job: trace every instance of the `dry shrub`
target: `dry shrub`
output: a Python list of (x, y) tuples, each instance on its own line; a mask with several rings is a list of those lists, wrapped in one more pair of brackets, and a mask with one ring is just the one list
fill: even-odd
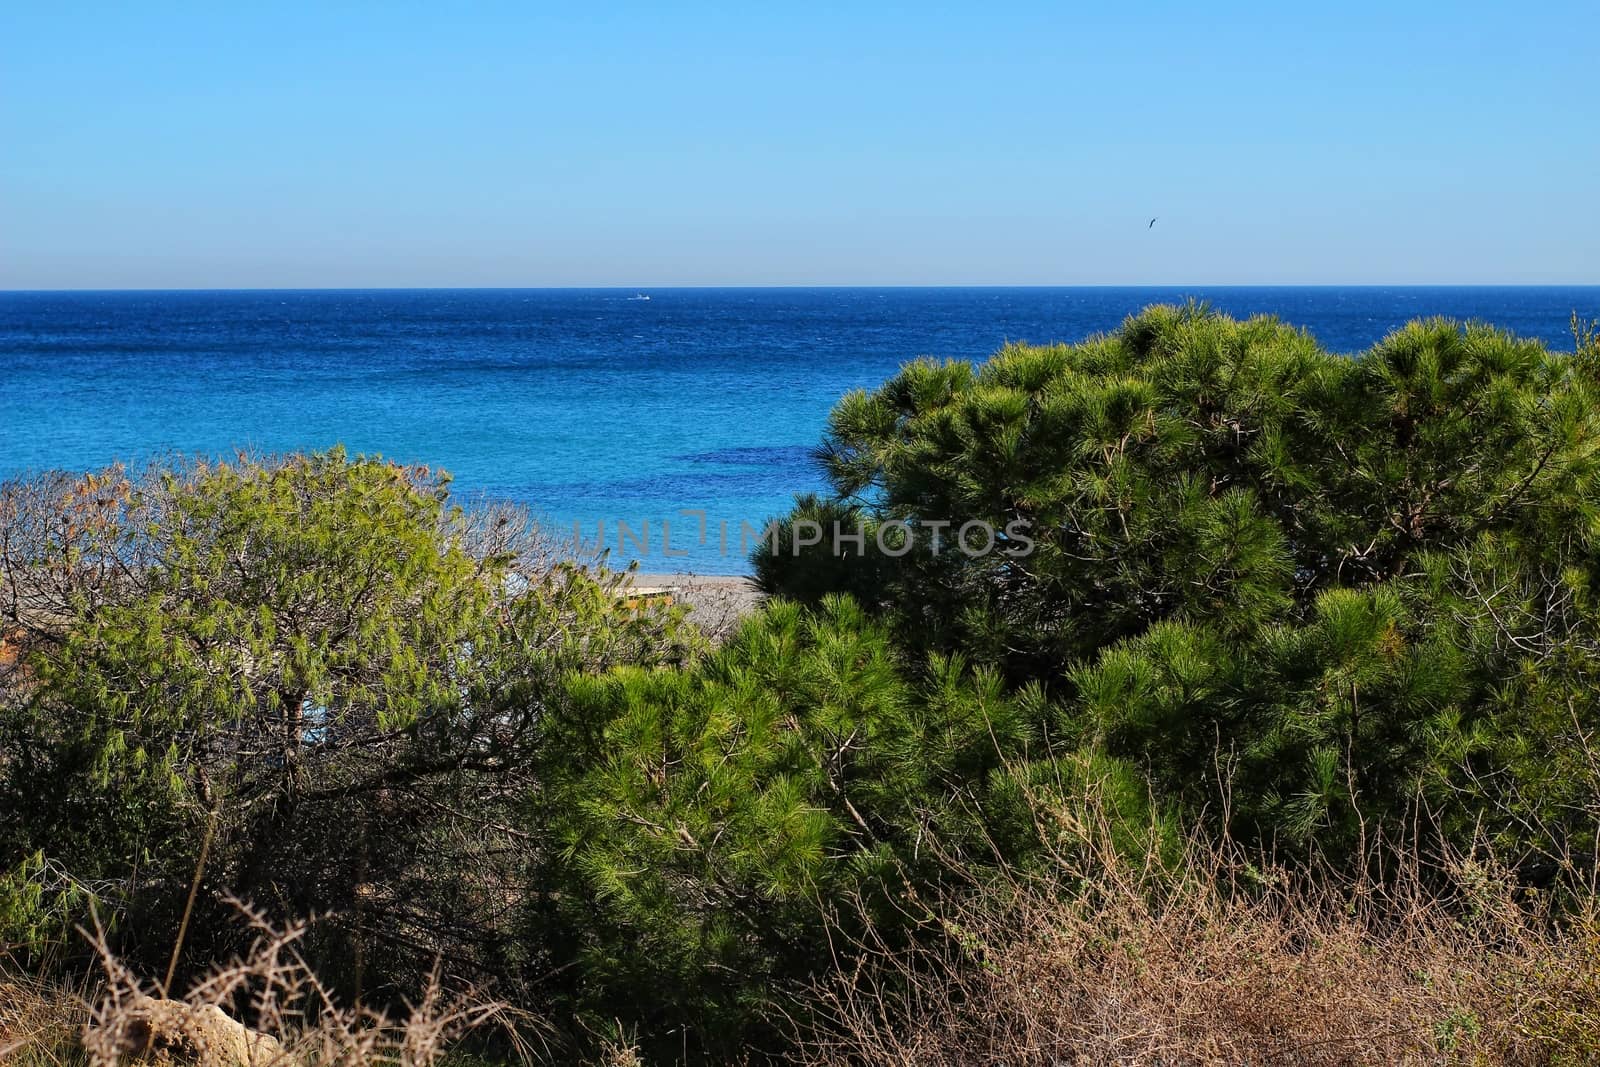
[(253, 948), (239, 961), (213, 969), (179, 1001), (165, 1001), (156, 986), (143, 982), (107, 950), (103, 936), (93, 936), (104, 968), (104, 980), (85, 1008), (82, 1042), (90, 1067), (115, 1067), (164, 1051), (152, 1047), (152, 1032), (168, 1026), (179, 1048), (166, 1049), (165, 1059), (176, 1062), (210, 1062), (206, 1041), (214, 1039), (218, 1008), (232, 1019), (243, 1019), (267, 1040), (249, 1036), (236, 1058), (253, 1067), (292, 1063), (298, 1067), (356, 1067), (363, 1064), (388, 1064), (394, 1067), (429, 1067), (443, 1058), (453, 1042), (475, 1030), (496, 1027), (507, 1039), (515, 1059), (525, 1062), (532, 1057), (525, 1035), (534, 1030), (532, 1017), (497, 1001), (483, 1000), (468, 990), (445, 992), (435, 972), (420, 997), (401, 1014), (339, 1005), (295, 947), (307, 930), (306, 922), (275, 929), (257, 913), (240, 907), (254, 932)]
[(979, 887), (970, 881), (925, 909), (923, 922), (938, 933), (915, 950), (895, 949), (879, 936), (857, 939), (857, 963), (826, 978), (813, 991), (814, 1020), (802, 1043), (814, 1064), (1025, 1065), (1106, 1064), (1372, 1064), (1405, 1063), (1554, 1064), (1600, 1062), (1600, 920), (1591, 891), (1562, 911), (1518, 893), (1490, 864), (1459, 858), (1425, 868), (1413, 850), (1397, 875), (1353, 881), (1264, 869), (1223, 848), (1191, 842), (1179, 864), (1135, 864), (1100, 834), (1082, 835), (1043, 877), (1008, 873)]

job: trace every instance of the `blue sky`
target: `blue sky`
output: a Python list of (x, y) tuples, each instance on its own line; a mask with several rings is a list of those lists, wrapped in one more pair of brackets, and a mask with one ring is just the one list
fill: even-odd
[(1588, 3), (766, 5), (53, 3), (8, 0), (0, 9), (0, 288), (832, 284), (1600, 283), (1600, 5)]

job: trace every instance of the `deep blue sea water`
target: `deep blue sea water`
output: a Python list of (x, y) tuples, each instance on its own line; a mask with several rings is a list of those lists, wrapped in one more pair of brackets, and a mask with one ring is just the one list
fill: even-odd
[[(1569, 316), (1600, 317), (1600, 287), (1432, 288), (1194, 288), (695, 289), (610, 290), (263, 291), (0, 293), (0, 478), (49, 467), (83, 469), (170, 452), (219, 454), (241, 445), (274, 452), (332, 446), (444, 467), (455, 474), (457, 492), (528, 502), (563, 530), (579, 519), (589, 540), (601, 521), (612, 544), (617, 520), (653, 527), (645, 569), (741, 573), (737, 526), (783, 511), (793, 492), (821, 487), (808, 458), (833, 400), (848, 389), (875, 385), (916, 355), (980, 359), (1008, 340), (1071, 341), (1111, 328), (1143, 305), (1195, 296), (1235, 315), (1270, 313), (1310, 330), (1330, 350), (1359, 351), (1410, 318), (1434, 314), (1480, 319), (1570, 350)], [(678, 509), (705, 509), (714, 534), (700, 547)], [(671, 546), (688, 557), (661, 555), (660, 521), (675, 519)], [(730, 522), (731, 554), (720, 554), (716, 521)]]

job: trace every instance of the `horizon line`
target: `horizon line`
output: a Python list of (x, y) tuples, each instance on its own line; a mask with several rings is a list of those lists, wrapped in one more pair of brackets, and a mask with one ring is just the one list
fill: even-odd
[(596, 285), (416, 285), (392, 286), (334, 285), (318, 286), (89, 286), (0, 288), (0, 294), (135, 293), (239, 293), (565, 291), (719, 291), (849, 290), (1108, 289), (1429, 289), (1600, 288), (1600, 281), (1584, 282), (1288, 282), (1267, 282), (1015, 283), (864, 284), (860, 283)]

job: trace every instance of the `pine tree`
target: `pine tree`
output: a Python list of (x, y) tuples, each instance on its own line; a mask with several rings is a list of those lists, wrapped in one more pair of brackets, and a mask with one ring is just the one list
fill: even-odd
[[(956, 650), (1001, 670), (1011, 685), (1040, 684), (1065, 704), (1085, 746), (1141, 765), (1161, 794), (1196, 811), (1233, 813), (1233, 831), (1347, 854), (1420, 812), (1449, 824), (1462, 844), (1481, 826), (1544, 870), (1592, 842), (1599, 775), (1587, 739), (1599, 723), (1591, 697), (1600, 423), (1592, 338), (1571, 358), (1481, 325), (1416, 321), (1356, 357), (1327, 354), (1311, 337), (1265, 317), (1242, 323), (1191, 305), (1147, 309), (1113, 334), (1074, 345), (1009, 347), (982, 365), (914, 363), (878, 390), (848, 395), (833, 412), (821, 452), (834, 492), (809, 508), (856, 507), (869, 523), (1025, 523), (1035, 550), (1020, 556), (919, 552), (829, 567), (913, 649)], [(757, 566), (784, 592), (778, 561), (757, 556)]]

